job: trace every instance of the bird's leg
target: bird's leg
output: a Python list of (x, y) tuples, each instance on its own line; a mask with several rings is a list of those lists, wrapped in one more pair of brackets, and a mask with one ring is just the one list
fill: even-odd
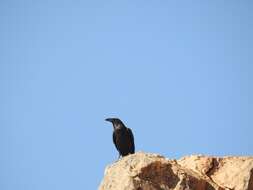
[(117, 163), (120, 159), (121, 155), (119, 153), (118, 159), (116, 161)]

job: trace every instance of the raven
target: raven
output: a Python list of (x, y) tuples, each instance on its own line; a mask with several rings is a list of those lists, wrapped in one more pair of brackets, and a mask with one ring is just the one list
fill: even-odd
[(131, 129), (126, 127), (120, 119), (116, 118), (108, 118), (104, 120), (111, 122), (113, 126), (114, 129), (113, 134), (113, 141), (115, 145), (115, 146), (119, 153), (119, 157), (122, 156), (122, 157), (125, 156), (129, 154), (134, 154), (135, 152), (134, 137), (132, 132)]

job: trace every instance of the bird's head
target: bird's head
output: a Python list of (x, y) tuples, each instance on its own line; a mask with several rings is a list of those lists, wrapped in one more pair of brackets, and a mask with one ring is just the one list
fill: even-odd
[(122, 121), (120, 119), (116, 118), (109, 118), (105, 119), (105, 120), (112, 123), (114, 129), (118, 129), (119, 128), (124, 127), (124, 125)]

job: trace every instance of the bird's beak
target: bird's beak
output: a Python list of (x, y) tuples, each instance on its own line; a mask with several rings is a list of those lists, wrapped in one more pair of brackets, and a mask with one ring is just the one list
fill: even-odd
[(106, 120), (105, 118), (105, 121), (112, 122), (112, 119), (111, 118), (107, 118)]

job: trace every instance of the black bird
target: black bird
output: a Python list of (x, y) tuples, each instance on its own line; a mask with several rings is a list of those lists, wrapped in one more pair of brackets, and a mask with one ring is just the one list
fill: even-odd
[(115, 146), (119, 153), (119, 157), (122, 156), (122, 157), (127, 155), (130, 154), (134, 154), (135, 152), (134, 137), (132, 132), (131, 129), (126, 127), (120, 119), (116, 118), (107, 118), (106, 121), (108, 121), (112, 123), (114, 129), (113, 134), (113, 141), (115, 145)]

